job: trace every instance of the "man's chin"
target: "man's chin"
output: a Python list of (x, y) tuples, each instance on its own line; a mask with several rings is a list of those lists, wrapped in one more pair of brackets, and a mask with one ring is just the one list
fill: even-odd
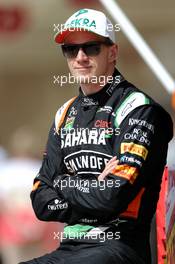
[(91, 83), (91, 81), (92, 77), (87, 75), (80, 75), (75, 77), (77, 78), (76, 79), (78, 83), (82, 84), (86, 84)]

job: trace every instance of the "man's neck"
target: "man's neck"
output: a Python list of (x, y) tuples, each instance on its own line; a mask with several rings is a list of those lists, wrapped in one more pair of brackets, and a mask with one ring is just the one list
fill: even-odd
[(101, 80), (99, 76), (99, 81), (98, 83), (94, 83), (94, 78), (91, 83), (81, 83), (81, 85), (80, 86), (82, 91), (84, 95), (88, 95), (93, 94), (98, 92), (110, 81), (111, 81), (114, 71), (114, 67), (112, 70), (104, 75), (102, 75), (103, 79), (102, 77)]
[(81, 89), (84, 95), (88, 95), (93, 94), (98, 92), (104, 87), (106, 83), (105, 84), (99, 83), (95, 84), (93, 83), (89, 83), (87, 84), (83, 84), (79, 85), (81, 86)]

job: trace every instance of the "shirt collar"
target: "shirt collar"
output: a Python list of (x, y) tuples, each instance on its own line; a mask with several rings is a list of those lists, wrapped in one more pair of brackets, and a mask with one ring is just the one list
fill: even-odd
[(119, 84), (125, 80), (124, 78), (116, 68), (115, 69), (111, 79), (111, 77), (109, 78), (109, 82), (99, 91), (96, 93), (88, 95), (89, 96), (84, 95), (81, 89), (81, 87), (79, 88), (79, 92), (81, 99), (81, 105), (84, 106), (100, 105), (100, 106), (104, 105), (106, 101), (110, 98), (113, 93), (115, 89)]

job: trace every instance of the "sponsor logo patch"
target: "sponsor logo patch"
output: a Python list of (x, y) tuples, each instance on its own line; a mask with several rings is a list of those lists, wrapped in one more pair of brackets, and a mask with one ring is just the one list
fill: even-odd
[(69, 129), (71, 129), (73, 126), (75, 119), (75, 117), (68, 117), (66, 121), (65, 126), (64, 128)]
[(86, 27), (90, 29), (93, 28), (97, 29), (96, 28), (96, 24), (95, 20), (91, 20), (87, 17), (85, 18), (76, 18), (70, 21), (67, 21), (69, 22), (65, 25), (65, 29), (73, 27), (74, 28), (83, 27), (87, 28)]
[(99, 152), (87, 150), (81, 150), (77, 152), (74, 152), (70, 154), (64, 158), (64, 162), (66, 166), (69, 173), (87, 174), (92, 172), (94, 174), (100, 174), (103, 170), (109, 160), (110, 160), (111, 156), (107, 154)]
[(77, 110), (73, 105), (73, 108), (72, 106), (68, 115), (70, 117), (78, 115), (77, 114)]
[(142, 167), (142, 162), (134, 157), (132, 155), (131, 157), (126, 155), (124, 155), (120, 158), (120, 162), (123, 163), (128, 163), (133, 165), (136, 166)]
[(111, 122), (110, 122), (103, 120), (96, 120), (95, 125), (95, 127), (106, 128), (110, 128), (111, 126)]
[(51, 211), (60, 210), (67, 209), (68, 207), (68, 203), (66, 202), (62, 202), (62, 200), (55, 199), (53, 204), (49, 204), (48, 206), (48, 210), (53, 210)]
[(92, 144), (97, 145), (106, 145), (105, 135), (105, 131), (103, 129), (103, 131), (83, 129), (78, 129), (66, 130), (70, 133), (66, 133), (66, 131), (62, 131), (61, 136), (61, 148), (72, 147), (80, 145), (88, 144), (88, 145)]
[(137, 155), (141, 157), (145, 160), (147, 156), (148, 152), (148, 151), (145, 147), (138, 144), (133, 143), (135, 142), (131, 142), (129, 143), (121, 143), (121, 154), (124, 154), (125, 152), (129, 152), (129, 153)]
[(84, 9), (80, 9), (82, 10), (79, 10), (77, 14), (76, 13), (75, 17), (79, 17), (78, 16), (83, 14), (88, 13), (88, 10)]
[(100, 107), (97, 111), (97, 113), (102, 112), (106, 112), (104, 113), (110, 114), (113, 110), (111, 106), (102, 106), (104, 107)]
[(135, 167), (130, 166), (126, 164), (122, 164), (124, 165), (117, 165), (113, 173), (114, 175), (119, 176), (123, 178), (127, 178), (125, 179), (129, 180), (129, 181), (132, 185), (133, 183), (137, 177), (138, 175), (138, 169)]
[(154, 125), (149, 123), (145, 120), (130, 118), (129, 119), (129, 126), (137, 125), (140, 126), (144, 127), (150, 130), (154, 135)]
[(143, 129), (134, 128), (134, 129), (131, 133), (127, 133), (124, 135), (124, 139), (129, 140), (137, 140), (138, 142), (139, 144), (139, 142), (143, 144), (145, 144), (149, 146), (150, 144), (150, 140), (148, 138), (148, 133), (144, 131), (141, 130)]

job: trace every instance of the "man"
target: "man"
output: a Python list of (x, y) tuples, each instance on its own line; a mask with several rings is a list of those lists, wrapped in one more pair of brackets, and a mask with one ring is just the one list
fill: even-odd
[(80, 84), (79, 95), (65, 103), (58, 111), (48, 138), (47, 148), (39, 174), (35, 179), (31, 197), (34, 210), (39, 219), (45, 221), (57, 221), (66, 223), (60, 248), (51, 253), (24, 263), (56, 263), (77, 263), (88, 263), (151, 264), (149, 242), (150, 222), (155, 211), (159, 194), (161, 179), (166, 161), (168, 143), (172, 136), (172, 122), (170, 116), (163, 108), (125, 79), (115, 67), (118, 51), (114, 35), (114, 28), (111, 23), (102, 12), (90, 9), (82, 9), (75, 13), (66, 21), (64, 30), (58, 33), (55, 38), (56, 43), (61, 44), (62, 50), (68, 64), (71, 73)]

